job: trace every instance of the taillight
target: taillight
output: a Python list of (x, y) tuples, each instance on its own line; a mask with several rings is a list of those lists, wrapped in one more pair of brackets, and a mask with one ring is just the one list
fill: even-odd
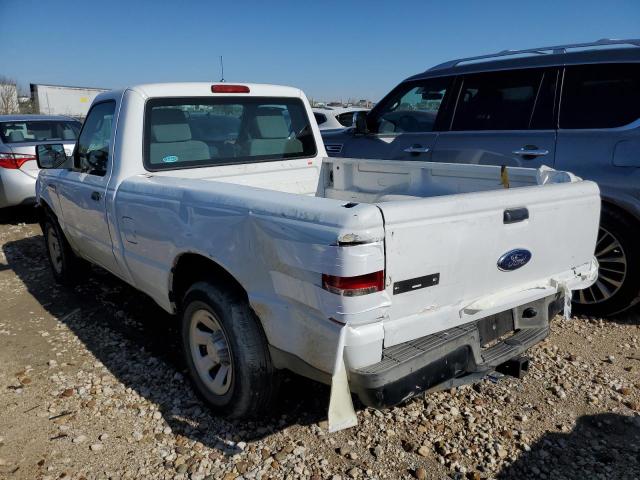
[(36, 160), (36, 156), (27, 154), (18, 154), (0, 153), (0, 168), (11, 169), (19, 169), (25, 162), (30, 161)]
[(358, 296), (378, 292), (384, 290), (384, 271), (379, 271), (369, 274), (351, 277), (342, 277), (324, 274), (322, 276), (322, 285), (324, 289), (332, 293), (344, 296)]
[(216, 85), (212, 85), (211, 88), (212, 93), (250, 93), (250, 90), (248, 86), (242, 85), (218, 84)]

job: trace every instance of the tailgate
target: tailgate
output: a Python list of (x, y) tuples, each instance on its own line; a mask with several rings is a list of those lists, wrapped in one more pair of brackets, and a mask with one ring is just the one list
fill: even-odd
[[(597, 185), (587, 180), (571, 183), (553, 184), (435, 197), (412, 201), (379, 203), (385, 221), (385, 235), (387, 290), (392, 299), (388, 322), (396, 322), (404, 318), (451, 310), (445, 322), (441, 315), (434, 315), (435, 323), (448, 328), (466, 321), (459, 313), (467, 305), (502, 291), (525, 289), (538, 282), (548, 283), (551, 277), (591, 261), (593, 257), (599, 221), (600, 197)], [(509, 224), (504, 211), (509, 210), (517, 220), (525, 210), (529, 217)], [(421, 332), (412, 332), (411, 337), (429, 333), (432, 328), (426, 324)], [(499, 262), (502, 256), (514, 250), (518, 251)]]

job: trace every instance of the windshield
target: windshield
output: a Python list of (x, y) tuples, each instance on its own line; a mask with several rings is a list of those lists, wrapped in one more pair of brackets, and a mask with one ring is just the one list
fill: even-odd
[(43, 121), (33, 121), (17, 121), (0, 123), (0, 137), (4, 143), (24, 143), (44, 141), (55, 141), (74, 142), (77, 138), (81, 125), (78, 121), (55, 121), (51, 120)]
[(310, 157), (314, 156), (317, 150), (304, 104), (298, 98), (248, 97), (213, 98), (158, 98), (147, 101), (145, 121), (145, 149), (144, 160), (146, 168), (151, 170), (222, 165)]
[(375, 133), (384, 134), (430, 132), (434, 130), (437, 116), (447, 91), (451, 83), (451, 78), (445, 77), (406, 83), (401, 84), (386, 98), (374, 117), (376, 123), (371, 127)]

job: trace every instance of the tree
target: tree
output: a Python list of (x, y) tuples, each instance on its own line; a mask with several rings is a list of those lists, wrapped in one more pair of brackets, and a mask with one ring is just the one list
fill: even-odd
[(0, 76), (0, 114), (11, 114), (19, 111), (16, 81), (4, 76)]

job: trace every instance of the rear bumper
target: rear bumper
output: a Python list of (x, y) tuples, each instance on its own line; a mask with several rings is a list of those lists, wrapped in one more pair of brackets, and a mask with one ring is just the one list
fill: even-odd
[[(564, 295), (559, 293), (483, 319), (384, 349), (381, 362), (349, 372), (349, 383), (351, 389), (365, 405), (380, 408), (397, 404), (411, 397), (452, 379), (471, 374), (491, 371), (497, 366), (519, 355), (548, 336), (550, 319), (564, 308)], [(486, 341), (492, 330), (499, 332), (509, 321), (516, 329), (510, 337), (506, 335), (491, 342)], [(530, 316), (532, 311), (536, 312), (535, 316)]]
[(36, 179), (18, 169), (0, 169), (0, 208), (35, 203), (35, 189)]

